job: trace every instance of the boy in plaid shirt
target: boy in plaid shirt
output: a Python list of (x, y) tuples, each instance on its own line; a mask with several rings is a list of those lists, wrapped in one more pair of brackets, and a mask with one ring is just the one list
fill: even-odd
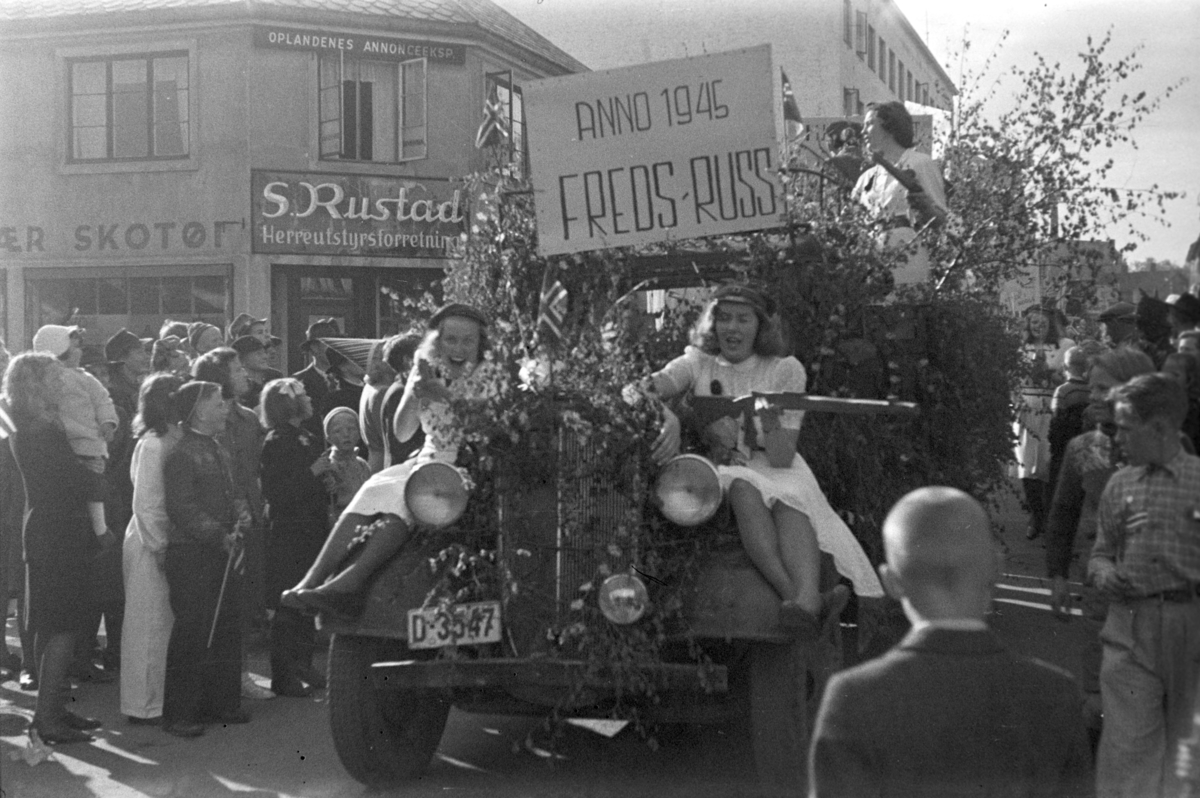
[(1200, 663), (1200, 458), (1182, 451), (1179, 432), (1188, 405), (1182, 386), (1163, 373), (1142, 375), (1112, 390), (1118, 443), (1130, 464), (1113, 474), (1100, 500), (1097, 538), (1089, 563), (1089, 578), (1112, 600), (1101, 636), (1104, 646), (1101, 686), (1105, 720), (1097, 758), (1097, 791), (1099, 796), (1176, 796), (1182, 787), (1169, 759), (1180, 741), (1188, 736)]

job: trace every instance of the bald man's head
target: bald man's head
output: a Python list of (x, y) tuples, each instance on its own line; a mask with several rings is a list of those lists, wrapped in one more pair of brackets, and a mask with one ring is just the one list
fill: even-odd
[(919, 613), (928, 617), (983, 617), (990, 604), (991, 589), (997, 575), (997, 563), (987, 515), (982, 506), (966, 493), (950, 487), (927, 487), (912, 491), (899, 500), (884, 521), (883, 534), (887, 564), (884, 579), (894, 592), (902, 593)]

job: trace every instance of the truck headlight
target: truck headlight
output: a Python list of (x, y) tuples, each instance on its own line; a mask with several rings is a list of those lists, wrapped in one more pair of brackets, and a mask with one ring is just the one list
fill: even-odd
[(468, 492), (463, 476), (456, 467), (444, 462), (432, 461), (417, 466), (410, 475), (405, 486), (405, 499), (407, 506), (418, 523), (435, 528), (445, 527), (455, 522), (464, 512), (468, 498)]
[(661, 470), (655, 483), (655, 491), (662, 513), (671, 521), (682, 526), (694, 526), (709, 520), (719, 508), (723, 495), (716, 467), (706, 458), (691, 453), (672, 458)]
[(644, 615), (649, 605), (649, 596), (645, 585), (638, 577), (631, 574), (616, 574), (605, 579), (598, 590), (598, 604), (603, 615), (611, 622), (624, 625), (634, 623)]

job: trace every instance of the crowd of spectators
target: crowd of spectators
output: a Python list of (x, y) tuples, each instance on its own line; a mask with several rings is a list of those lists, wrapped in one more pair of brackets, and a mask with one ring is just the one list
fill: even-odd
[[(5, 375), (0, 411), (0, 593), (7, 607), (15, 599), (22, 651), (3, 650), (0, 675), (39, 697), (30, 733), (47, 745), (86, 741), (100, 722), (67, 711), (63, 691), (87, 682), (120, 681), (120, 710), (131, 724), (158, 725), (178, 737), (198, 737), (208, 724), (247, 722), (242, 700), (308, 696), (326, 682), (314, 665), (316, 638), (312, 615), (279, 606), (279, 595), (306, 572), (343, 507), (372, 473), (401, 460), (420, 441), (388, 442), (392, 421), (382, 417), (394, 382), (402, 390), (419, 337), (416, 333), (384, 340), (344, 339), (335, 319), (323, 319), (310, 326), (301, 347), (310, 363), (290, 379), (274, 366), (282, 341), (269, 333), (267, 321), (241, 313), (225, 331), (208, 323), (165, 321), (156, 338), (141, 338), (124, 328), (104, 342), (90, 341), (78, 326), (46, 325), (34, 333), (31, 350), (13, 356), (0, 344), (0, 372)], [(250, 672), (243, 643), (247, 635), (269, 636), (270, 688)]]

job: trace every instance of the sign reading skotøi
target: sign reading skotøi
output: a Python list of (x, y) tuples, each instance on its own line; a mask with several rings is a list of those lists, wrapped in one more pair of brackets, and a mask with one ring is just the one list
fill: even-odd
[(784, 208), (777, 176), (777, 82), (774, 78), (770, 44), (738, 51), (534, 81), (525, 86), (540, 254), (550, 255), (762, 229), (777, 226)]
[(461, 190), (445, 178), (407, 178), (321, 173), (297, 173), (253, 170), (252, 175), (252, 250), (257, 253), (308, 254), (379, 257), (440, 258), (461, 258), (464, 211)]

